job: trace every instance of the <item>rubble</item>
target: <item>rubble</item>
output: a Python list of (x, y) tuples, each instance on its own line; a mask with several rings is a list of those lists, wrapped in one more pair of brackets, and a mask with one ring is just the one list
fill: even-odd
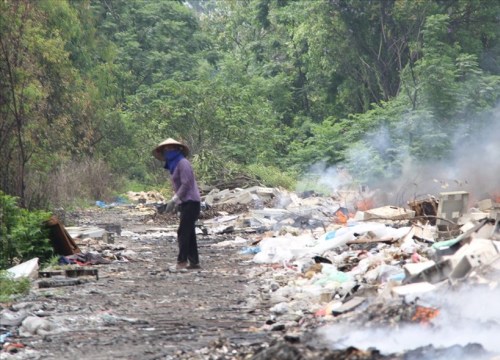
[[(204, 342), (197, 345), (196, 356), (208, 359), (211, 353), (222, 359), (263, 359), (298, 358), (407, 359), (429, 354), (469, 353), (480, 357), (500, 350), (487, 341), (476, 346), (458, 340), (436, 347), (434, 342), (409, 344), (405, 349), (381, 347), (377, 349), (356, 342), (332, 351), (333, 346), (340, 346), (371, 329), (413, 327), (438, 327), (450, 311), (441, 301), (446, 293), (460, 294), (464, 286), (479, 286), (485, 291), (495, 291), (500, 270), (500, 210), (496, 202), (488, 198), (471, 205), (469, 194), (463, 191), (442, 193), (424, 200), (408, 202), (409, 208), (390, 205), (376, 207), (372, 198), (350, 207), (342, 197), (301, 196), (284, 190), (254, 186), (249, 188), (213, 189), (202, 197), (204, 204), (197, 232), (200, 236), (200, 254), (205, 263), (219, 257), (225, 257), (219, 268), (189, 272), (169, 271), (158, 259), (174, 259), (173, 253), (158, 253), (164, 249), (175, 249), (176, 225), (175, 215), (159, 215), (152, 206), (147, 213), (134, 206), (108, 208), (98, 210), (121, 215), (106, 223), (104, 217), (66, 229), (81, 252), (63, 258), (80, 262), (65, 269), (39, 272), (39, 291), (68, 291), (74, 294), (84, 291), (101, 296), (115, 283), (138, 288), (136, 277), (120, 278), (132, 268), (157, 285), (144, 292), (112, 289), (121, 296), (101, 306), (98, 313), (86, 306), (87, 316), (78, 320), (87, 325), (108, 327), (135, 326), (134, 331), (156, 334), (157, 338), (171, 341), (174, 331), (155, 319), (155, 309), (165, 309), (180, 301), (192, 300), (192, 311), (207, 319), (207, 325), (194, 325), (193, 332), (181, 321), (173, 327), (188, 341), (196, 330), (206, 335), (210, 328), (238, 329), (245, 333), (234, 342)], [(207, 309), (204, 297), (193, 297), (189, 289), (199, 286), (205, 291), (225, 290), (214, 294), (217, 298), (236, 289), (219, 282), (236, 275), (243, 277), (232, 284), (243, 284), (247, 290), (234, 312), (246, 314), (228, 324), (216, 317), (227, 310), (210, 303), (216, 310)], [(157, 307), (121, 309), (116, 301), (131, 297), (154, 300)], [(164, 201), (156, 193), (128, 196), (143, 205)], [(13, 314), (4, 311), (5, 322), (15, 329), (29, 312)], [(194, 358), (192, 349), (183, 353), (170, 350), (161, 353), (171, 358)], [(37, 330), (22, 330), (32, 336), (53, 330), (45, 323)], [(500, 318), (494, 317), (489, 324), (496, 331), (500, 326)], [(306, 345), (324, 344), (331, 350), (322, 350)], [(129, 218), (141, 219), (141, 225), (131, 226)], [(124, 312), (108, 313), (111, 306)]]

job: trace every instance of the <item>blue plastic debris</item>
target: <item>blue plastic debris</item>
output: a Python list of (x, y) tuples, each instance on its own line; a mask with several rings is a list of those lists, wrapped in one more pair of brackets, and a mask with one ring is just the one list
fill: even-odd
[(103, 208), (107, 207), (106, 203), (103, 201), (96, 201), (95, 205), (96, 203), (96, 207), (97, 206), (101, 208)]
[(0, 336), (0, 344), (2, 344), (7, 341), (5, 340), (12, 335), (10, 332), (6, 332), (8, 333), (2, 334)]
[(260, 252), (261, 250), (259, 246), (255, 246), (253, 247), (247, 247), (241, 250), (240, 253), (241, 254), (256, 254)]

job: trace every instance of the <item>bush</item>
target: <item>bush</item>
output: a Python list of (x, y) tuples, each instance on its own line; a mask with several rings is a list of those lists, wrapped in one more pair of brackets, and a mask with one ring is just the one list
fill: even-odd
[(48, 237), (48, 231), (45, 229), (44, 222), (50, 218), (51, 213), (43, 211), (30, 211), (21, 208), (17, 206), (18, 199), (14, 197), (7, 195), (0, 191), (0, 269), (4, 269), (13, 265), (15, 259), (23, 261), (36, 257), (40, 258), (42, 262), (50, 258), (53, 254), (53, 248)]
[(194, 156), (191, 162), (196, 176), (198, 180), (206, 184), (210, 184), (221, 183), (233, 180), (236, 177), (241, 173), (241, 168), (235, 163), (222, 158), (212, 151), (207, 150), (203, 150)]
[(87, 158), (77, 162), (72, 162), (64, 164), (54, 169), (50, 172), (36, 172), (31, 174), (26, 196), (26, 204), (31, 208), (50, 208), (79, 206), (82, 204), (92, 204), (97, 200), (109, 201), (114, 191), (120, 187), (123, 177), (113, 174), (109, 166), (103, 160)]
[(272, 166), (267, 166), (260, 164), (252, 164), (247, 166), (247, 170), (249, 174), (253, 177), (257, 178), (264, 186), (273, 187), (280, 187), (291, 190), (295, 188), (296, 182), (294, 174), (287, 173), (276, 167)]

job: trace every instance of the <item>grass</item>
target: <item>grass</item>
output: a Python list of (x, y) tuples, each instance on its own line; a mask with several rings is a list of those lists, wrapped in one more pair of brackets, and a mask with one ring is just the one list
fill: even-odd
[(31, 281), (27, 278), (18, 279), (14, 280), (10, 274), (6, 271), (0, 271), (0, 303), (6, 303), (11, 301), (15, 299), (16, 297), (28, 294), (31, 286)]

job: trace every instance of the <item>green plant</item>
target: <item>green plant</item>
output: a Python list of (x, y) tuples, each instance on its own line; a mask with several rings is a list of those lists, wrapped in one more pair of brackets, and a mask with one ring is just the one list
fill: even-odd
[(51, 214), (45, 211), (29, 211), (18, 206), (17, 203), (18, 199), (0, 192), (0, 269), (11, 266), (15, 258), (20, 259), (22, 261), (37, 257), (42, 262), (49, 258), (53, 255), (53, 249), (48, 238), (48, 233), (43, 224), (50, 218)]
[(43, 270), (59, 268), (60, 267), (59, 262), (59, 258), (61, 257), (57, 255), (53, 255), (44, 262), (41, 267)]
[(0, 303), (12, 301), (13, 297), (17, 295), (23, 295), (28, 293), (31, 285), (30, 279), (24, 278), (18, 280), (14, 280), (8, 272), (4, 271), (0, 271)]

